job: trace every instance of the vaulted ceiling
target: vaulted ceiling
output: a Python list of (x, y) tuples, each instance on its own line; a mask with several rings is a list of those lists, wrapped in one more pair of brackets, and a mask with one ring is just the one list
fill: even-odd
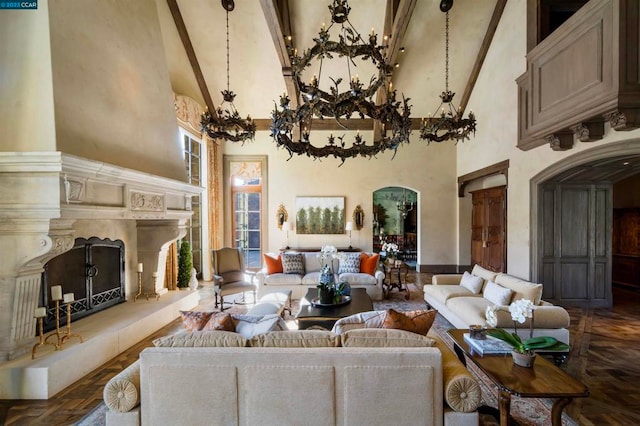
[[(323, 23), (330, 24), (329, 0), (236, 0), (234, 10), (229, 13), (230, 55), (230, 88), (237, 94), (235, 105), (241, 115), (249, 114), (258, 120), (258, 130), (268, 128), (269, 117), (276, 101), (283, 92), (291, 94), (294, 89), (288, 74), (288, 62), (283, 39), (291, 35), (293, 44), (300, 52), (311, 47)], [(394, 66), (392, 79), (394, 88), (412, 100), (412, 117), (418, 119), (434, 112), (440, 103), (439, 94), (444, 90), (445, 78), (444, 50), (445, 16), (439, 9), (440, 0), (351, 0), (350, 22), (365, 38), (373, 27), (381, 40), (382, 34), (391, 35), (387, 55)], [(190, 96), (203, 105), (216, 106), (222, 102), (220, 91), (226, 89), (226, 12), (219, 0), (156, 0), (172, 87), (177, 94)], [(467, 102), (507, 0), (456, 0), (450, 14), (450, 58), (449, 89), (456, 93), (454, 104), (473, 109)], [(335, 59), (323, 63), (323, 74), (345, 78), (346, 62)], [(361, 80), (368, 81), (371, 70), (362, 63), (355, 72)], [(318, 72), (312, 69), (310, 75)]]

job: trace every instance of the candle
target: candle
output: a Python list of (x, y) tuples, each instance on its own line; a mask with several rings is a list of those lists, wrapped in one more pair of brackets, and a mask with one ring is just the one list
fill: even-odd
[(158, 277), (158, 273), (157, 272), (153, 272), (152, 275), (153, 278), (157, 278)]
[(137, 272), (142, 273), (143, 271), (143, 263), (138, 263), (137, 268)]
[(60, 285), (56, 285), (58, 286), (52, 286), (51, 288), (51, 292), (52, 300), (61, 300), (62, 298), (62, 286)]
[(38, 307), (35, 309), (34, 316), (36, 318), (41, 318), (46, 316), (46, 308), (44, 307)]
[(74, 301), (74, 293), (65, 293), (63, 299), (63, 303), (70, 303)]

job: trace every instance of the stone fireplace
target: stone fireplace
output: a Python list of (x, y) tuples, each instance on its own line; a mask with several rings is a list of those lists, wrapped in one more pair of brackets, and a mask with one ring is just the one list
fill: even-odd
[[(36, 307), (49, 302), (41, 280), (46, 262), (72, 249), (80, 239), (91, 241), (121, 241), (125, 248), (122, 263), (122, 299), (131, 301), (138, 290), (136, 264), (143, 263), (143, 292), (163, 294), (167, 291), (164, 287), (165, 258), (170, 244), (185, 234), (184, 226), (191, 214), (191, 197), (200, 193), (201, 188), (182, 182), (58, 152), (0, 152), (0, 191), (3, 195), (0, 205), (0, 286), (0, 300), (3, 308), (0, 312), (0, 360), (6, 361), (26, 353), (35, 342), (36, 322), (33, 316)], [(77, 277), (72, 277), (73, 271), (60, 270), (56, 272), (54, 285), (62, 284), (63, 292), (78, 292)], [(120, 272), (109, 269), (98, 272), (115, 278)], [(88, 264), (89, 271), (82, 271), (84, 276), (96, 272)], [(158, 279), (151, 278), (153, 271), (158, 273)]]

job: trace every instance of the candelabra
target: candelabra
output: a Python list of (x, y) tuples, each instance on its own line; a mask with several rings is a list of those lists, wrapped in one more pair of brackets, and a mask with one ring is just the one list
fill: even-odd
[(66, 331), (62, 337), (61, 342), (61, 346), (68, 339), (74, 337), (79, 338), (81, 343), (83, 343), (83, 338), (81, 335), (71, 332), (71, 305), (73, 302), (73, 293), (68, 293), (70, 294), (65, 294), (65, 298), (64, 302), (66, 305), (66, 314), (67, 318), (66, 325)]
[(134, 303), (142, 294), (142, 278), (143, 272), (140, 267), (137, 272), (138, 276), (138, 291), (136, 295), (134, 297)]
[[(59, 311), (60, 305), (60, 299), (55, 299), (55, 317), (56, 331), (51, 334), (45, 338), (45, 344), (51, 344), (55, 346), (57, 350), (61, 348), (62, 342), (62, 336), (60, 330), (60, 315)], [(56, 341), (55, 343), (50, 343), (49, 340), (55, 337)]]
[(38, 331), (39, 341), (33, 346), (32, 351), (32, 359), (35, 359), (35, 354), (39, 347), (45, 345), (51, 345), (55, 347), (55, 351), (59, 349), (59, 344), (55, 343), (46, 342), (43, 332), (43, 319), (46, 315), (46, 307), (40, 307), (36, 309), (34, 317), (36, 317), (38, 324)]
[(156, 297), (157, 302), (158, 301), (160, 296), (156, 289), (156, 283), (158, 275), (157, 272), (153, 272), (152, 274), (153, 282), (153, 293), (146, 293), (145, 296), (148, 301), (149, 299), (149, 297), (152, 296)]

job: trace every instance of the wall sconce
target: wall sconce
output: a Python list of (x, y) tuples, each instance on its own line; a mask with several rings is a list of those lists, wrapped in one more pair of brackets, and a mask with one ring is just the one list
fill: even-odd
[(283, 204), (280, 204), (278, 208), (276, 213), (276, 217), (278, 229), (282, 230), (282, 228), (285, 222), (287, 222), (288, 218), (288, 214), (286, 209)]
[(353, 222), (349, 221), (347, 222), (346, 223), (345, 230), (348, 231), (349, 237), (349, 247), (347, 248), (351, 249), (353, 248), (351, 244), (351, 234), (354, 227), (354, 226)]
[(352, 216), (353, 217), (353, 221), (355, 224), (355, 229), (357, 230), (361, 230), (364, 225), (364, 212), (360, 205), (358, 205), (355, 209)]
[(290, 249), (289, 244), (289, 231), (292, 230), (293, 230), (293, 223), (285, 221), (286, 222), (283, 222), (281, 229), (284, 229), (286, 232), (286, 240), (287, 244), (285, 248), (286, 249)]

